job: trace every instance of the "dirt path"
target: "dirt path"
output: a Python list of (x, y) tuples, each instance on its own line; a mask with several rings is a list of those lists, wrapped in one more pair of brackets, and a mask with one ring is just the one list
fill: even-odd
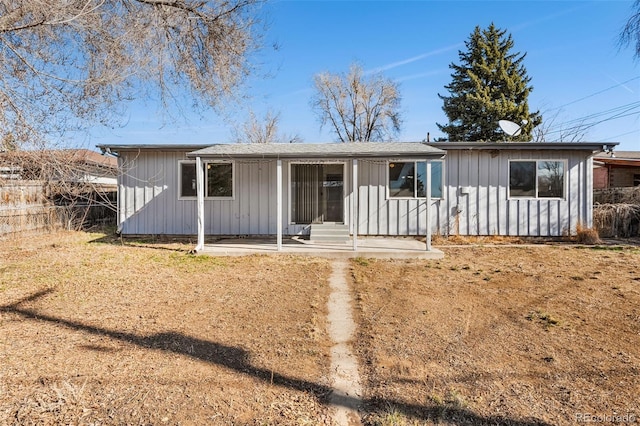
[(332, 406), (332, 412), (334, 423), (341, 426), (360, 425), (358, 410), (361, 400), (361, 388), (357, 360), (352, 352), (349, 344), (355, 329), (352, 313), (352, 302), (350, 290), (345, 277), (348, 265), (345, 260), (335, 260), (332, 264), (332, 273), (330, 277), (330, 284), (331, 292), (328, 303), (328, 312), (329, 334), (334, 343), (331, 352), (331, 381), (333, 389), (330, 401)]

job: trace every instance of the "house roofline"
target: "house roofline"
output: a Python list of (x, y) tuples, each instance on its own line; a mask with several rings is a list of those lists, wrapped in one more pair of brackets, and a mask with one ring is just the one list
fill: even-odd
[(127, 151), (144, 151), (148, 150), (165, 151), (192, 151), (212, 146), (213, 144), (100, 144), (95, 146), (104, 153), (111, 154)]
[(223, 144), (215, 145), (199, 150), (187, 153), (187, 157), (193, 158), (197, 157), (221, 159), (232, 158), (261, 159), (330, 159), (387, 158), (430, 159), (443, 158), (447, 152), (424, 143), (416, 142), (357, 142), (352, 143), (266, 144)]
[(620, 143), (616, 142), (608, 142), (604, 143), (598, 142), (432, 142), (430, 145), (443, 150), (567, 150), (590, 151), (595, 153), (611, 151)]

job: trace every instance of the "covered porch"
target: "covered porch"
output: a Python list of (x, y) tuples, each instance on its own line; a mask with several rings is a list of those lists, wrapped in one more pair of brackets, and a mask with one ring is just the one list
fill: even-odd
[(425, 242), (415, 238), (371, 237), (359, 237), (357, 247), (354, 251), (353, 245), (348, 243), (318, 242), (309, 241), (298, 237), (284, 237), (279, 247), (276, 238), (256, 238), (248, 239), (228, 238), (206, 243), (198, 253), (219, 256), (239, 256), (269, 254), (277, 254), (299, 256), (308, 256), (334, 258), (354, 258), (358, 257), (384, 259), (442, 259), (444, 255), (442, 251), (433, 247), (429, 250), (425, 250)]
[[(271, 237), (275, 233), (274, 244), (265, 244), (265, 240), (251, 246), (253, 251), (276, 252), (296, 252), (300, 253), (323, 250), (334, 254), (348, 251), (352, 253), (380, 253), (384, 247), (394, 247), (387, 241), (374, 241), (370, 237), (363, 239), (358, 230), (367, 228), (367, 216), (360, 216), (359, 193), (361, 189), (366, 190), (368, 183), (359, 184), (358, 162), (419, 161), (423, 163), (425, 192), (421, 195), (424, 210), (416, 209), (411, 217), (424, 225), (424, 242), (413, 239), (410, 246), (404, 249), (431, 252), (431, 162), (444, 158), (444, 151), (422, 143), (368, 143), (326, 144), (272, 144), (268, 145), (220, 144), (188, 153), (187, 157), (195, 160), (195, 186), (197, 197), (197, 241), (196, 252), (213, 251), (204, 244), (207, 226), (215, 219), (217, 209), (210, 200), (214, 178), (210, 173), (211, 168), (226, 169), (227, 182), (223, 188), (226, 199), (237, 206), (237, 213), (243, 218), (245, 213), (237, 199), (269, 199), (268, 204), (262, 209), (246, 216), (268, 218)], [(300, 235), (300, 231), (324, 223), (335, 223), (348, 228), (350, 236), (349, 244), (332, 244), (326, 242), (286, 239), (291, 236)], [(245, 179), (240, 185), (236, 184), (234, 174), (236, 164), (270, 171), (259, 181)], [(225, 243), (239, 251), (243, 240), (234, 243), (230, 239)], [(406, 178), (413, 184), (417, 178), (412, 167)], [(217, 249), (222, 253), (231, 250)], [(215, 163), (226, 163), (223, 167)]]

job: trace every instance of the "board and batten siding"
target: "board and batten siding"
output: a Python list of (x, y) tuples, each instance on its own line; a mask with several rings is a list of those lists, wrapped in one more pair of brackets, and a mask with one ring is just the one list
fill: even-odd
[[(443, 176), (444, 182), (443, 199), (432, 199), (432, 233), (445, 235), (561, 236), (574, 233), (578, 224), (588, 227), (592, 226), (592, 159), (589, 152), (540, 150), (448, 150), (444, 164)], [(361, 235), (424, 235), (426, 231), (426, 203), (424, 199), (395, 199), (387, 197), (387, 161), (360, 161), (359, 176), (359, 193), (358, 230)], [(509, 160), (566, 160), (565, 183), (565, 195), (563, 199), (509, 198)]]
[[(443, 198), (432, 200), (432, 234), (448, 235), (559, 236), (575, 232), (577, 224), (592, 227), (592, 191), (593, 177), (591, 153), (584, 151), (502, 149), (498, 150), (474, 150), (452, 149), (447, 151), (443, 171), (444, 183)], [(179, 162), (186, 159), (187, 151), (142, 150), (138, 151), (121, 151), (119, 159), (120, 170), (118, 200), (118, 226), (124, 235), (197, 235), (196, 199), (179, 199)], [(232, 200), (205, 199), (205, 235), (276, 235), (276, 160), (234, 160), (234, 196)], [(389, 199), (387, 193), (387, 160), (359, 159), (358, 164), (358, 234), (401, 236), (426, 235), (426, 204), (424, 199)], [(564, 199), (509, 199), (509, 160), (566, 160)], [(283, 161), (283, 234), (288, 235), (308, 234), (308, 226), (289, 224), (289, 161)], [(344, 204), (345, 221), (352, 232), (351, 161), (345, 161)]]
[[(179, 199), (179, 161), (193, 161), (186, 157), (187, 152), (147, 150), (138, 152), (122, 151), (119, 158), (121, 173), (119, 181), (118, 204), (119, 208), (118, 223), (120, 231), (126, 235), (197, 235), (197, 214), (196, 199)], [(205, 199), (204, 206), (205, 235), (252, 236), (276, 235), (276, 160), (263, 160), (234, 160), (234, 197), (230, 200)], [(289, 224), (289, 162), (282, 161), (283, 189), (283, 234), (288, 235), (308, 234), (308, 225)], [(345, 217), (349, 217), (351, 200), (349, 183), (350, 161), (345, 169)]]

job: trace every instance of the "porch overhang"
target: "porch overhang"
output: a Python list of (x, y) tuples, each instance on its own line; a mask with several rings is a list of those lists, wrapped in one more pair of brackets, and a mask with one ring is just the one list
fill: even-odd
[(195, 251), (202, 251), (204, 247), (204, 183), (201, 171), (202, 160), (261, 160), (276, 161), (276, 221), (277, 225), (276, 244), (277, 251), (282, 251), (282, 229), (283, 213), (282, 209), (283, 191), (283, 179), (282, 164), (283, 160), (300, 161), (324, 161), (329, 160), (350, 161), (352, 165), (352, 206), (353, 240), (352, 251), (357, 252), (358, 223), (358, 160), (419, 160), (427, 162), (426, 187), (426, 213), (427, 218), (426, 251), (432, 252), (430, 223), (431, 207), (430, 190), (431, 182), (430, 161), (444, 158), (446, 151), (418, 142), (388, 142), (384, 143), (366, 142), (354, 143), (294, 144), (219, 144), (187, 153), (186, 157), (196, 159), (198, 173), (197, 177), (198, 231), (198, 243)]
[(186, 157), (193, 158), (199, 157), (207, 159), (269, 159), (312, 160), (364, 159), (368, 158), (375, 159), (437, 159), (445, 157), (446, 151), (427, 144), (418, 142), (354, 142), (356, 143), (280, 144), (217, 144), (188, 153)]

